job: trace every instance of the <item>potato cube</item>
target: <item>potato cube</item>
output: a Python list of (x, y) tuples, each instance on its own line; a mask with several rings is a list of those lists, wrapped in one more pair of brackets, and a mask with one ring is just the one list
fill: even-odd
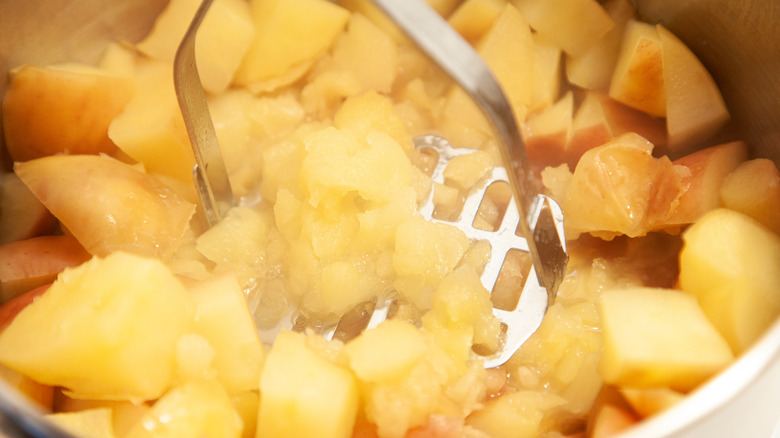
[(310, 437), (331, 438), (347, 438), (351, 436), (358, 408), (358, 395), (356, 381), (351, 372), (329, 361), (307, 347), (304, 334), (285, 331), (279, 334), (269, 354), (261, 376), (260, 390), (262, 395), (257, 426), (257, 436), (267, 438), (306, 438)]
[(229, 394), (258, 389), (261, 368), (264, 356), (263, 347), (243, 292), (233, 275), (226, 274), (214, 277), (190, 288), (190, 295), (196, 303), (195, 322), (192, 331), (207, 340), (214, 350), (214, 366), (218, 380)]
[(46, 418), (67, 431), (75, 435), (86, 438), (112, 438), (115, 436), (112, 424), (112, 411), (108, 408), (95, 408), (77, 412), (47, 414)]
[(666, 386), (681, 391), (691, 390), (727, 366), (734, 357), (726, 341), (704, 314), (694, 297), (680, 291), (645, 288), (615, 289), (603, 293), (599, 304), (604, 340), (604, 351), (600, 366), (601, 374), (606, 383), (636, 387)]
[(145, 400), (159, 397), (171, 384), (174, 369), (176, 340), (193, 322), (194, 306), (185, 289), (162, 262), (117, 251), (104, 259), (94, 259), (76, 268), (65, 270), (47, 292), (23, 310), (0, 335), (0, 362), (42, 383), (66, 387), (70, 393), (83, 398)]
[(350, 366), (360, 380), (367, 382), (376, 382), (391, 381), (402, 376), (414, 367), (426, 351), (426, 343), (420, 331), (408, 322), (397, 320), (387, 320), (375, 328), (366, 331), (346, 345), (345, 352), (349, 359)]
[(168, 392), (154, 404), (150, 410), (137, 422), (135, 426), (128, 434), (127, 438), (188, 438), (211, 437), (238, 438), (242, 435), (242, 422), (229, 397), (218, 383), (212, 380), (195, 380), (176, 387)]
[(737, 212), (720, 208), (707, 213), (683, 234), (684, 245), (680, 255), (680, 287), (697, 298), (708, 317), (728, 341), (735, 353), (740, 353), (749, 347), (780, 314), (780, 238), (747, 216)]

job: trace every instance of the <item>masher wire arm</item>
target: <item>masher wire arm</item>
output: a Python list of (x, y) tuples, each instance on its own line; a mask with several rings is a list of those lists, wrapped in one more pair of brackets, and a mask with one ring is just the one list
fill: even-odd
[(195, 43), (198, 30), (213, 0), (203, 0), (178, 48), (174, 62), (174, 85), (178, 101), (193, 151), (196, 163), (193, 173), (196, 188), (210, 227), (214, 225), (221, 219), (223, 209), (233, 204), (233, 197), (226, 169), (208, 107), (205, 93), (198, 73), (195, 52)]
[[(520, 217), (526, 219), (520, 221), (520, 232), (526, 237), (530, 254), (541, 284), (547, 289), (551, 302), (564, 275), (567, 256), (561, 227), (555, 227), (558, 218), (562, 221), (558, 206), (551, 199), (537, 194), (526, 152), (512, 108), (495, 77), (479, 55), (442, 17), (422, 0), (371, 0), (389, 17), (476, 102), (494, 129), (500, 144), (499, 148)], [(513, 157), (518, 163), (517, 167), (513, 166)]]

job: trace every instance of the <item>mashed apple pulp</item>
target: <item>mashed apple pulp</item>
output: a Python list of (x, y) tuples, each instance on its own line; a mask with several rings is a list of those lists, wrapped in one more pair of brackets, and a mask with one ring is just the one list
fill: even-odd
[[(234, 194), (242, 201), (209, 230), (194, 210), (193, 161), (171, 82), (171, 59), (196, 3), (174, 0), (146, 39), (135, 47), (119, 44), (109, 47), (95, 72), (73, 67), (17, 70), (4, 103), (6, 138), (19, 177), (95, 259), (68, 271), (0, 337), (2, 363), (48, 387), (58, 387), (54, 411), (98, 416), (117, 436), (282, 436), (361, 437), (480, 436), (514, 437), (599, 435), (617, 420), (603, 420), (611, 408), (627, 425), (669, 406), (732, 360), (732, 351), (695, 304), (664, 293), (626, 292), (632, 299), (669, 303), (671, 312), (701, 324), (711, 360), (704, 365), (661, 349), (639, 361), (613, 335), (624, 329), (602, 327), (602, 317), (618, 320), (599, 306), (603, 292), (647, 287), (671, 289), (677, 285), (682, 238), (675, 233), (719, 205), (719, 183), (747, 157), (741, 142), (710, 148), (673, 162), (664, 153), (678, 156), (717, 132), (729, 114), (708, 88), (674, 88), (674, 79), (700, 67), (665, 29), (637, 22), (629, 1), (569, 1), (582, 8), (584, 27), (567, 25), (560, 8), (538, 1), (467, 0), (430, 2), (479, 50), (502, 84), (519, 120), (539, 181), (564, 207), (571, 259), (567, 275), (541, 326), (505, 366), (488, 370), (472, 355), (472, 345), (495, 349), (502, 332), (491, 307), (512, 306), (532, 265), (523, 253), (509, 253), (492, 296), (478, 279), (491, 253), (487, 242), (471, 241), (454, 226), (422, 220), (417, 207), (433, 189), (437, 218), (455, 219), (467, 192), (483, 184), (487, 170), (502, 164), (491, 131), (475, 105), (370, 5), (360, 1), (285, 0), (217, 1), (199, 36), (198, 63)], [(131, 90), (102, 128), (110, 140), (85, 149), (37, 147), (24, 121), (22, 84), (37, 74), (36, 87), (70, 74), (110, 89)], [(389, 295), (396, 300), (393, 319), (347, 342), (327, 341), (315, 333), (363, 304)], [(449, 164), (445, 185), (432, 183), (427, 173), (435, 159), (412, 148), (414, 135), (439, 133), (457, 146), (479, 149)], [(495, 230), (507, 205), (508, 188), (492, 186), (473, 225)], [(273, 330), (294, 309), (306, 334)], [(680, 108), (692, 101), (711, 110), (701, 121), (680, 116)], [(54, 337), (64, 326), (79, 328), (74, 336)], [(95, 369), (84, 366), (83, 357), (101, 357)], [(132, 328), (139, 317), (148, 325), (146, 332)], [(81, 303), (120, 303), (131, 304), (86, 306)], [(559, 29), (582, 28), (573, 36)], [(178, 318), (164, 317), (173, 308)]]

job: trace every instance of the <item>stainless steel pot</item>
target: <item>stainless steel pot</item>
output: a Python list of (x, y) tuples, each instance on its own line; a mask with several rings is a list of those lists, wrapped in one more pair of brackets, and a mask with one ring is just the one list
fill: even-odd
[[(660, 22), (677, 34), (702, 60), (720, 86), (732, 114), (729, 131), (748, 142), (754, 156), (769, 158), (780, 164), (780, 0), (633, 0), (642, 17), (651, 22)], [(0, 0), (0, 96), (5, 89), (8, 69), (23, 63), (47, 64), (69, 60), (94, 62), (107, 42), (122, 39), (137, 41), (146, 33), (158, 12), (168, 0)], [(780, 438), (780, 429), (776, 430), (780, 421), (780, 320), (730, 368), (694, 393), (676, 407), (643, 423), (626, 434), (625, 438), (664, 437), (770, 437)], [(38, 412), (0, 381), (0, 436), (68, 436), (41, 419)]]

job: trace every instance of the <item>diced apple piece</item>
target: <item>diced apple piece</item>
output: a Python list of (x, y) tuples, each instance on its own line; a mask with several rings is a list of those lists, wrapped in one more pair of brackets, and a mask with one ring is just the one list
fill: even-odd
[(63, 269), (77, 266), (89, 259), (91, 255), (71, 236), (41, 236), (25, 240), (14, 242), (0, 246), (0, 303), (5, 302), (23, 293), (35, 288), (52, 282)]
[(593, 0), (515, 0), (514, 2), (535, 30), (570, 54), (577, 56), (582, 54), (601, 39), (614, 25), (612, 19), (597, 1)]
[(620, 103), (613, 99), (605, 95), (598, 93), (597, 95), (613, 130), (613, 136), (621, 135), (627, 133), (636, 133), (649, 140), (657, 148), (665, 150), (667, 145), (666, 124), (663, 118), (655, 117)]
[(115, 435), (121, 438), (126, 436), (127, 434), (144, 415), (149, 411), (150, 407), (147, 403), (140, 403), (136, 404), (125, 400), (118, 401), (106, 400), (77, 399), (66, 396), (59, 387), (54, 393), (54, 403), (53, 412), (66, 413), (98, 409), (111, 409), (111, 414), (112, 426)]
[(719, 89), (710, 74), (693, 52), (673, 34), (659, 24), (656, 29), (662, 45), (663, 57), (663, 79), (666, 95), (666, 114), (669, 145), (672, 150), (684, 150), (711, 137), (729, 120), (730, 116)]
[(532, 35), (534, 50), (534, 70), (535, 70), (533, 90), (528, 109), (530, 113), (546, 109), (558, 99), (561, 87), (561, 49), (542, 37), (537, 32)]
[(44, 68), (32, 66), (24, 66), (12, 71), (10, 84), (3, 101), (3, 122), (6, 144), (9, 154), (14, 161), (24, 161), (60, 153), (79, 154), (113, 153), (117, 148), (106, 134), (110, 121), (119, 114), (133, 95), (133, 83), (129, 79), (111, 75), (97, 69), (65, 67), (54, 67)]
[(361, 381), (374, 383), (391, 381), (404, 375), (416, 365), (426, 351), (426, 343), (419, 330), (408, 322), (397, 320), (387, 320), (375, 328), (364, 332), (346, 345), (345, 352), (349, 360), (350, 366)]
[(667, 113), (667, 92), (665, 86), (663, 45), (655, 27), (646, 23), (632, 20), (627, 23), (620, 53), (613, 74), (609, 92), (609, 96), (622, 103), (654, 116), (665, 117)]
[[(397, 48), (395, 42), (377, 26), (361, 14), (353, 14), (348, 21), (345, 32), (333, 45), (331, 57), (318, 66), (315, 72), (327, 74), (329, 72), (345, 72), (354, 78), (358, 93), (372, 90), (382, 93), (389, 93), (395, 78), (398, 60)], [(316, 75), (312, 82), (316, 86), (317, 79)]]
[(721, 186), (720, 196), (721, 202), (727, 208), (738, 211), (751, 217), (780, 236), (780, 172), (774, 162), (768, 159), (758, 158), (742, 163), (726, 177)]
[(191, 184), (195, 160), (173, 86), (173, 72), (171, 63), (145, 58), (138, 66), (134, 77), (136, 85), (136, 94), (121, 113), (110, 124), (108, 134), (112, 141), (128, 156), (144, 165), (147, 171), (167, 175)]
[(96, 408), (78, 412), (58, 413), (46, 415), (46, 418), (70, 433), (85, 438), (115, 438), (112, 425), (112, 411), (108, 408)]
[(574, 168), (582, 155), (588, 150), (601, 145), (620, 135), (628, 133), (635, 133), (645, 138), (653, 144), (655, 148), (663, 150), (666, 143), (666, 132), (665, 121), (624, 105), (600, 93), (589, 91), (584, 96), (574, 116), (571, 138), (567, 146), (565, 156), (570, 168)]
[(189, 220), (196, 207), (183, 199), (154, 176), (148, 175), (134, 167), (107, 157), (90, 155), (46, 157), (23, 163), (17, 163), (15, 170), (18, 176), (53, 214), (61, 221), (88, 252), (94, 255), (104, 256), (116, 250), (124, 250), (144, 255), (166, 258), (172, 255), (189, 224)]
[(666, 386), (679, 391), (691, 390), (727, 366), (734, 357), (726, 341), (707, 318), (694, 297), (680, 291), (666, 289), (632, 288), (628, 289), (614, 289), (603, 293), (599, 302), (602, 327), (604, 335), (604, 351), (600, 364), (600, 372), (606, 383), (634, 387)]
[[(491, 27), (478, 44), (477, 50), (496, 77), (505, 92), (519, 124), (525, 120), (534, 91), (535, 66), (534, 47), (530, 26), (521, 13), (511, 4), (507, 4)], [(462, 89), (456, 87), (450, 92), (444, 105), (442, 123), (446, 132), (446, 136), (456, 147), (477, 147), (493, 130), (478, 107)]]
[(316, 206), (329, 197), (342, 197), (353, 190), (365, 200), (380, 205), (394, 199), (403, 188), (410, 184), (412, 176), (412, 166), (402, 147), (389, 135), (375, 130), (360, 138), (353, 131), (345, 129), (327, 128), (309, 135), (305, 140), (308, 153), (301, 166), (300, 173), (300, 181), (308, 191), (311, 205)]
[(469, 238), (460, 230), (448, 224), (427, 222), (421, 218), (416, 217), (408, 220), (399, 225), (396, 234), (396, 245), (393, 257), (393, 264), (396, 271), (399, 275), (420, 275), (441, 278), (453, 270), (466, 252), (470, 244)]
[(634, 411), (642, 417), (646, 418), (668, 409), (684, 399), (686, 395), (665, 387), (659, 387), (657, 388), (621, 388), (620, 391), (631, 406)]
[(14, 389), (34, 403), (46, 411), (51, 411), (53, 406), (54, 392), (54, 387), (39, 383), (24, 375), (5, 366), (0, 365), (0, 377), (6, 385)]
[(183, 286), (162, 262), (118, 252), (103, 259), (94, 259), (76, 268), (65, 270), (45, 294), (26, 307), (0, 335), (0, 362), (42, 383), (66, 387), (74, 395), (86, 398), (143, 400), (157, 398), (169, 387), (173, 375), (175, 342), (184, 330), (188, 329), (193, 319), (193, 305)]
[(573, 116), (574, 95), (570, 92), (552, 106), (541, 112), (531, 116), (522, 127), (521, 133), (529, 159), (534, 167), (542, 168), (548, 166), (555, 166), (564, 162), (564, 152), (571, 136)]
[(630, 0), (609, 0), (602, 3), (602, 5), (612, 19), (615, 24), (605, 35), (585, 52), (578, 56), (566, 55), (566, 72), (569, 83), (590, 90), (606, 91), (609, 89), (614, 69), (616, 65), (622, 42), (626, 24), (630, 20), (636, 19), (636, 12)]
[(780, 256), (780, 237), (743, 214), (728, 209), (715, 209), (704, 215), (683, 234), (684, 245), (680, 255), (680, 285), (683, 290), (692, 294), (698, 299), (707, 316), (728, 341), (734, 352), (738, 354), (748, 348), (780, 314)]
[(242, 422), (239, 415), (234, 409), (230, 399), (224, 390), (217, 382), (208, 380), (197, 380), (175, 387), (158, 400), (128, 434), (127, 438), (187, 438), (210, 437), (239, 438), (242, 432)]
[(540, 436), (542, 431), (540, 426), (545, 412), (550, 409), (563, 403), (563, 399), (554, 394), (528, 391), (518, 391), (520, 392), (509, 393), (485, 403), (483, 408), (472, 413), (466, 420), (467, 425), (479, 430), (494, 438), (531, 437)]
[(0, 176), (0, 199), (2, 199), (2, 208), (0, 208), (0, 245), (37, 236), (51, 231), (55, 226), (57, 222), (55, 218), (18, 177), (15, 173), (9, 172)]
[(242, 438), (255, 438), (256, 434), (256, 427), (259, 408), (259, 396), (258, 391), (247, 391), (231, 396), (231, 401), (236, 412), (240, 415), (243, 425)]
[(720, 206), (720, 189), (725, 179), (738, 165), (746, 160), (748, 156), (747, 146), (742, 140), (706, 148), (676, 160), (672, 163), (679, 169), (680, 180), (683, 187), (683, 194), (677, 207), (667, 222), (670, 225), (676, 225), (689, 224), (694, 222), (705, 213)]
[[(244, 0), (216, 0), (209, 9), (199, 29), (195, 45), (196, 62), (201, 81), (205, 90), (212, 93), (220, 93), (226, 90), (254, 38), (255, 32), (249, 6)], [(172, 63), (178, 47), (196, 11), (201, 3), (197, 0), (175, 0), (170, 2), (157, 19), (150, 33), (137, 46), (140, 51), (152, 57)]]
[(22, 294), (0, 305), (0, 333), (4, 330), (22, 310), (48, 290), (51, 284), (45, 284)]
[(602, 101), (596, 93), (588, 92), (585, 96), (574, 114), (571, 129), (571, 138), (566, 146), (563, 161), (568, 164), (571, 169), (575, 168), (582, 155), (589, 150), (607, 143), (613, 138), (614, 134), (612, 125), (607, 117)]
[(387, 133), (408, 153), (413, 149), (413, 141), (406, 128), (404, 122), (395, 111), (391, 100), (375, 91), (370, 91), (363, 94), (349, 98), (343, 103), (334, 117), (334, 124), (337, 128), (354, 130), (359, 137), (365, 138), (369, 132), (376, 130)]
[(192, 331), (207, 340), (215, 351), (214, 364), (217, 379), (229, 394), (235, 394), (246, 391), (258, 389), (263, 357), (263, 347), (243, 292), (233, 275), (222, 275), (203, 281), (190, 288), (190, 295), (196, 304), (195, 322)]
[(575, 238), (585, 231), (608, 239), (620, 233), (634, 238), (663, 226), (674, 208), (681, 193), (681, 186), (673, 165), (667, 157), (655, 158), (651, 155), (652, 145), (637, 134), (625, 134), (606, 144), (590, 150), (582, 156), (567, 187), (562, 204), (563, 211), (567, 219), (565, 223), (567, 237)]
[(257, 436), (272, 438), (302, 438), (315, 436), (323, 438), (347, 438), (351, 436), (358, 408), (358, 391), (354, 376), (348, 371), (329, 361), (306, 346), (305, 335), (298, 333), (283, 331), (278, 336), (268, 356), (262, 372), (260, 388), (262, 396), (257, 427)]
[(623, 408), (613, 405), (607, 404), (600, 407), (595, 413), (590, 414), (596, 418), (590, 421), (593, 423), (589, 437), (593, 438), (608, 438), (617, 436), (639, 422), (639, 419), (631, 412)]
[[(289, 72), (299, 66), (310, 64), (328, 49), (345, 26), (350, 14), (344, 9), (325, 0), (253, 0), (250, 4), (256, 32), (255, 37), (233, 80), (238, 84), (244, 85), (254, 82), (264, 81)], [(307, 71), (303, 69), (298, 77)]]
[(468, 41), (475, 44), (491, 26), (500, 14), (504, 7), (505, 0), (466, 0), (457, 7), (448, 20), (449, 24), (457, 31)]

